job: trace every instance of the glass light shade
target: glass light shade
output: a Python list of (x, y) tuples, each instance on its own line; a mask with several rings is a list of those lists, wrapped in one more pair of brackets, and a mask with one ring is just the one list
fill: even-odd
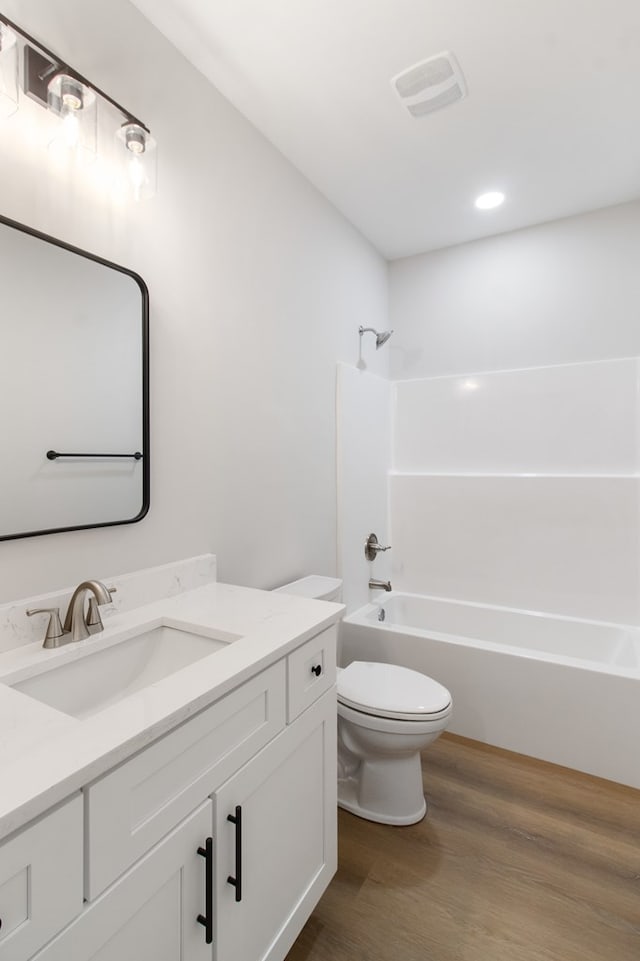
[(49, 146), (55, 152), (61, 155), (74, 154), (76, 158), (85, 161), (95, 158), (97, 146), (97, 102), (94, 92), (75, 78), (65, 74), (57, 74), (48, 85), (48, 96), (49, 108), (59, 119), (56, 133)]
[(6, 117), (11, 115), (18, 109), (18, 48), (16, 35), (4, 24), (0, 22), (0, 117)]
[(121, 158), (124, 168), (121, 184), (125, 194), (135, 200), (147, 199), (155, 195), (157, 188), (157, 143), (145, 128), (135, 123), (125, 123), (118, 130), (117, 137), (121, 145)]

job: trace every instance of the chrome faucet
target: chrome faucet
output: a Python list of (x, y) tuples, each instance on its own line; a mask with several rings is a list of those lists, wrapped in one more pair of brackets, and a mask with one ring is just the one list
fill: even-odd
[(383, 581), (374, 579), (370, 579), (368, 585), (370, 590), (383, 590), (388, 592), (392, 591), (392, 586), (390, 581)]
[[(81, 583), (75, 590), (69, 603), (63, 629), (65, 634), (70, 633), (70, 641), (79, 641), (87, 638), (92, 634), (97, 633), (103, 630), (103, 626), (98, 607), (110, 603), (112, 593), (115, 593), (115, 588), (110, 589), (100, 582), (92, 579)], [(89, 603), (88, 619), (85, 615), (85, 599), (88, 593), (94, 594)]]

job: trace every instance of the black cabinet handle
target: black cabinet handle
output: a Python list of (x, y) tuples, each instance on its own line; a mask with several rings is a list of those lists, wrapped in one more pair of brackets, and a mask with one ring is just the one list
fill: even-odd
[(227, 820), (235, 825), (235, 877), (230, 875), (227, 879), (228, 883), (235, 887), (235, 901), (239, 903), (242, 899), (242, 809), (240, 805), (235, 806), (235, 815), (228, 815)]
[(205, 858), (205, 905), (206, 915), (199, 914), (197, 917), (197, 922), (205, 927), (205, 943), (210, 945), (213, 941), (213, 837), (208, 837), (205, 842), (205, 848), (199, 847), (196, 852)]
[(322, 667), (321, 665), (311, 666), (311, 672), (317, 677), (321, 676), (322, 671)]

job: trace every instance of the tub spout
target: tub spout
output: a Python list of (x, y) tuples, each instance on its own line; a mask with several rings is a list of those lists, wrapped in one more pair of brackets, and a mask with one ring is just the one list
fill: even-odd
[(373, 590), (383, 590), (388, 592), (392, 591), (392, 586), (390, 581), (383, 581), (374, 579), (370, 579), (368, 584), (369, 588)]

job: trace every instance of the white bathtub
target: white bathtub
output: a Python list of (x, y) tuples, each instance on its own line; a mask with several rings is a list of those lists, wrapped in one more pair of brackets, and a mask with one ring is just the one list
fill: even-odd
[[(345, 665), (356, 659), (397, 663), (432, 676), (449, 688), (453, 696), (454, 712), (449, 731), (640, 788), (640, 629), (430, 597), (392, 592), (345, 618), (341, 630), (341, 663)], [(386, 612), (384, 621), (378, 620), (382, 609)]]

